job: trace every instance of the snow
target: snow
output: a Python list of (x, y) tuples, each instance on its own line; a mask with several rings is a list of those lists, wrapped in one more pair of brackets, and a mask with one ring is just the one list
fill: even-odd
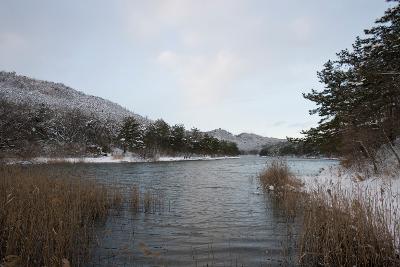
[(13, 103), (20, 104), (26, 103), (33, 107), (39, 108), (43, 105), (59, 112), (76, 109), (90, 116), (94, 116), (101, 121), (105, 123), (110, 123), (114, 125), (119, 125), (126, 116), (134, 116), (140, 123), (147, 124), (149, 120), (124, 108), (117, 104), (99, 97), (84, 94), (84, 93), (73, 89), (60, 83), (37, 80), (10, 72), (0, 71), (0, 97), (5, 99)]
[(303, 191), (310, 193), (320, 191), (334, 195), (337, 193), (343, 196), (350, 201), (354, 199), (362, 200), (366, 203), (373, 203), (375, 209), (382, 211), (384, 216), (379, 219), (385, 219), (388, 226), (391, 231), (394, 238), (395, 244), (399, 244), (400, 238), (398, 234), (400, 230), (400, 169), (394, 172), (367, 177), (364, 173), (361, 173), (351, 169), (346, 169), (340, 166), (333, 166), (328, 169), (322, 170), (317, 176), (302, 176), (298, 177), (304, 184)]
[(61, 163), (129, 163), (152, 162), (165, 162), (188, 161), (194, 161), (215, 160), (234, 159), (238, 159), (241, 157), (209, 157), (211, 156), (197, 157), (186, 158), (184, 157), (160, 157), (157, 159), (144, 159), (139, 157), (131, 156), (120, 157), (112, 156), (105, 156), (101, 157), (76, 157), (58, 158), (54, 158), (42, 157), (34, 158), (28, 161), (8, 161), (8, 164), (38, 164)]
[(393, 173), (390, 175), (382, 175), (384, 174), (368, 177), (364, 174), (350, 169), (346, 169), (340, 166), (333, 166), (328, 169), (322, 170), (317, 176), (300, 176), (299, 178), (303, 181), (305, 190), (311, 192), (316, 190), (321, 186), (326, 189), (334, 190), (340, 187), (342, 189), (350, 191), (359, 190), (366, 192), (374, 192), (374, 193), (383, 191), (388, 192), (390, 191), (394, 197), (400, 196), (400, 173)]
[(349, 85), (357, 86), (361, 86), (365, 84), (362, 82), (348, 82)]

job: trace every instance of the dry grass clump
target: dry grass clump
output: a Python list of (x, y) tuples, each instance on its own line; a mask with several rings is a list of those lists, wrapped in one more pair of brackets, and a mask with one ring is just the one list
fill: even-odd
[(374, 197), (357, 193), (350, 198), (341, 191), (334, 193), (330, 191), (327, 192), (320, 189), (318, 191), (311, 194), (307, 197), (304, 206), (304, 219), (300, 242), (300, 263), (307, 266), (400, 266), (400, 261), (393, 234), (393, 226), (386, 217), (386, 213), (382, 205), (375, 201)]
[(117, 191), (111, 192), (104, 187), (93, 182), (73, 178), (47, 165), (43, 166), (21, 167), (0, 166), (0, 259), (6, 264), (18, 264), (15, 266), (65, 266), (70, 263), (74, 266), (80, 265), (87, 259), (95, 223), (105, 218), (110, 208), (114, 205), (118, 205), (121, 197)]
[(317, 190), (310, 192), (301, 192), (302, 183), (292, 175), (286, 163), (281, 161), (273, 161), (270, 165), (260, 176), (260, 182), (270, 199), (280, 210), (284, 211), (287, 218), (299, 218), (301, 222), (299, 245), (300, 251), (299, 264), (306, 266), (400, 266), (399, 243), (400, 222), (398, 220), (399, 207), (392, 203), (388, 205), (384, 200), (384, 190), (378, 195), (371, 193), (367, 190), (355, 189), (348, 191), (339, 184), (329, 189), (320, 186)]
[(138, 186), (134, 185), (131, 190), (131, 195), (130, 199), (131, 204), (131, 208), (134, 213), (143, 212), (145, 213), (158, 212), (162, 211), (164, 207), (164, 197), (161, 191), (157, 190), (153, 190), (147, 189), (146, 191), (142, 192), (140, 191)]
[(299, 211), (301, 203), (302, 195), (303, 193), (299, 190), (302, 185), (301, 181), (296, 178), (291, 172), (289, 167), (286, 162), (282, 161), (274, 160), (269, 165), (259, 177), (260, 182), (262, 187), (264, 191), (269, 192), (268, 196), (274, 205), (275, 205), (281, 210), (285, 212), (287, 216), (293, 217)]
[(132, 211), (137, 212), (139, 212), (140, 208), (140, 194), (139, 187), (136, 185), (135, 184), (132, 188), (131, 193), (131, 207)]
[(114, 188), (110, 190), (111, 194), (111, 202), (113, 207), (117, 210), (121, 209), (123, 204), (124, 198), (122, 194), (120, 189), (118, 188)]
[(259, 177), (261, 184), (264, 189), (272, 191), (274, 190), (279, 191), (292, 190), (296, 190), (302, 186), (301, 181), (296, 178), (291, 172), (289, 167), (285, 161), (273, 160), (269, 165)]

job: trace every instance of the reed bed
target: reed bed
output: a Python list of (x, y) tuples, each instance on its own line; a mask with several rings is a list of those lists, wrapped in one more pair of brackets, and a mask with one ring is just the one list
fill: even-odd
[(275, 206), (277, 206), (279, 210), (282, 210), (288, 217), (292, 217), (296, 215), (301, 208), (302, 193), (300, 189), (302, 185), (301, 181), (296, 178), (291, 172), (289, 167), (285, 161), (276, 160), (271, 162), (263, 172), (259, 175), (259, 179), (262, 189), (266, 192), (272, 193), (267, 195)]
[(300, 263), (307, 266), (400, 266), (400, 260), (398, 252), (398, 245), (395, 237), (398, 231), (398, 222), (394, 221), (387, 217), (390, 213), (378, 198), (363, 191), (352, 192), (351, 196), (344, 190), (331, 190), (327, 191), (321, 188), (309, 194), (304, 202), (304, 216), (300, 241)]
[(160, 212), (164, 210), (164, 197), (163, 193), (159, 190), (153, 190), (147, 189), (144, 191), (142, 193), (137, 185), (133, 185), (131, 189), (130, 195), (130, 199), (131, 209), (134, 213), (138, 213), (142, 212), (147, 213), (151, 213)]
[(300, 221), (299, 238), (299, 257), (298, 264), (305, 266), (400, 266), (399, 243), (399, 232), (400, 226), (398, 218), (398, 205), (386, 205), (382, 195), (374, 194), (367, 190), (354, 190), (350, 191), (339, 185), (330, 189), (320, 186), (315, 191), (307, 192), (301, 189), (302, 183), (292, 175), (286, 163), (281, 161), (274, 161), (269, 166), (259, 177), (262, 186), (268, 194), (286, 214), (290, 218), (296, 217)]
[(291, 171), (289, 167), (285, 161), (275, 160), (270, 163), (264, 171), (259, 177), (260, 182), (264, 189), (269, 190), (275, 190), (279, 192), (287, 190), (296, 190), (302, 186), (301, 181), (294, 176)]
[(0, 260), (6, 266), (80, 266), (88, 259), (95, 225), (105, 219), (110, 209), (121, 205), (122, 198), (118, 190), (111, 190), (95, 182), (71, 177), (55, 167), (51, 168), (47, 165), (26, 167), (16, 166), (0, 166)]

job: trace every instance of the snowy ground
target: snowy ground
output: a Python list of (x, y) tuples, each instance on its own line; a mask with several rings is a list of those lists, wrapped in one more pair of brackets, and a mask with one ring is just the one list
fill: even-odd
[(375, 210), (379, 211), (379, 220), (384, 220), (386, 225), (388, 226), (395, 240), (395, 244), (397, 247), (400, 243), (400, 170), (391, 173), (367, 177), (363, 174), (350, 169), (346, 169), (340, 166), (335, 166), (321, 171), (317, 176), (303, 176), (299, 177), (304, 184), (303, 190), (309, 193), (318, 192), (323, 192), (332, 196), (342, 196), (350, 201), (355, 199), (363, 201), (373, 206)]
[[(351, 197), (361, 193), (367, 195), (380, 198), (379, 200), (390, 202), (398, 208), (400, 203), (400, 170), (397, 161), (389, 147), (384, 144), (379, 150), (376, 156), (380, 175), (375, 175), (371, 165), (366, 164), (362, 167), (363, 173), (351, 168), (345, 168), (339, 165), (323, 170), (316, 176), (307, 176), (299, 177), (305, 184), (305, 190), (310, 192), (322, 187), (327, 190), (329, 189), (333, 194), (337, 190), (346, 192)], [(395, 142), (395, 150), (400, 154), (400, 137)]]
[(298, 177), (304, 182), (304, 190), (310, 192), (318, 190), (318, 188), (323, 188), (332, 192), (336, 190), (346, 191), (352, 194), (358, 192), (367, 193), (373, 196), (378, 196), (383, 199), (390, 198), (400, 201), (400, 170), (396, 173), (388, 174), (384, 174), (368, 177), (363, 174), (350, 169), (346, 169), (340, 166), (335, 166), (321, 171), (317, 176), (304, 176)]

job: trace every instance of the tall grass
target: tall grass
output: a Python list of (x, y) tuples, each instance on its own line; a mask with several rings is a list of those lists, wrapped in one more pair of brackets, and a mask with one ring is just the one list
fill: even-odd
[(285, 212), (287, 216), (293, 217), (297, 214), (301, 207), (300, 207), (302, 196), (301, 197), (302, 192), (299, 190), (302, 185), (301, 181), (296, 178), (291, 172), (289, 167), (285, 161), (275, 160), (274, 159), (260, 175), (259, 178), (260, 184), (264, 191), (272, 194), (267, 194), (272, 202), (280, 209)]
[(299, 247), (299, 264), (306, 266), (400, 266), (398, 233), (400, 224), (396, 219), (398, 207), (392, 207), (394, 211), (389, 211), (381, 196), (375, 195), (361, 190), (349, 192), (339, 185), (333, 189), (327, 189), (320, 187), (316, 190), (311, 192), (301, 192), (301, 182), (294, 177), (286, 163), (281, 161), (273, 161), (259, 177), (262, 186), (268, 195), (272, 196), (274, 201), (278, 202), (278, 207), (283, 209), (289, 217), (297, 216), (300, 220)]
[(311, 266), (400, 266), (400, 261), (394, 234), (399, 230), (392, 231), (398, 226), (386, 218), (388, 213), (386, 209), (378, 199), (373, 196), (360, 191), (354, 193), (350, 198), (345, 191), (340, 190), (328, 191), (320, 188), (308, 195), (304, 205), (304, 216), (300, 241), (300, 264)]
[(95, 224), (102, 221), (106, 216), (110, 208), (121, 203), (119, 192), (108, 189), (92, 181), (85, 181), (72, 177), (53, 168), (37, 166), (31, 167), (0, 166), (0, 259), (10, 266), (55, 266), (82, 265), (88, 258)]
[(270, 190), (284, 191), (285, 190), (294, 190), (298, 189), (302, 185), (301, 181), (296, 178), (292, 173), (289, 167), (285, 161), (281, 160), (275, 160), (270, 163), (264, 171), (259, 177), (261, 184), (265, 189)]
[(138, 185), (133, 185), (131, 189), (130, 198), (131, 210), (135, 213), (143, 212), (146, 213), (159, 212), (164, 209), (164, 196), (161, 191), (157, 190), (152, 190), (148, 189), (143, 192), (140, 191)]

